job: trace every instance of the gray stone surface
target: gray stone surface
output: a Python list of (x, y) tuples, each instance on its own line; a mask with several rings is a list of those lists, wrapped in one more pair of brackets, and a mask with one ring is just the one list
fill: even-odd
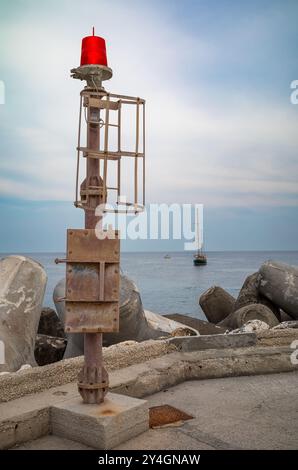
[(65, 401), (51, 408), (51, 428), (54, 435), (76, 441), (88, 446), (98, 449), (110, 449), (143, 432), (149, 428), (149, 418), (147, 402), (126, 396), (108, 393), (103, 404), (97, 405), (89, 405), (83, 404), (81, 398), (76, 398)]
[(179, 338), (179, 337), (170, 339), (169, 342), (177, 347), (178, 350), (186, 352), (191, 351), (213, 349), (233, 348), (237, 348), (253, 346), (257, 344), (257, 336), (253, 333), (244, 333), (246, 334), (230, 335), (226, 335), (222, 334), (216, 335), (210, 335), (196, 336), (185, 338)]
[(115, 448), (115, 450), (189, 450), (214, 450), (213, 446), (195, 437), (194, 433), (186, 433), (185, 425), (182, 426), (180, 422), (180, 425), (176, 427), (166, 427), (158, 429), (151, 429), (135, 438), (128, 441)]
[(293, 321), (287, 321), (283, 322), (278, 325), (273, 328), (275, 329), (294, 329), (298, 328), (298, 321), (295, 321), (291, 320)]
[[(292, 349), (291, 342), (297, 335), (297, 330), (293, 329), (290, 337), (286, 337), (286, 330), (272, 333), (281, 333), (288, 342), (287, 346), (271, 347), (254, 347), (220, 350), (207, 350), (184, 353), (180, 352), (173, 353), (119, 370), (110, 373), (110, 385), (113, 392), (121, 393), (129, 396), (144, 397), (188, 380), (197, 379), (201, 381), (205, 379), (224, 377), (232, 377), (244, 375), (248, 376), (275, 373), (273, 372), (298, 371), (298, 366), (291, 362)], [(40, 393), (25, 396), (9, 402), (0, 404), (0, 448), (10, 447), (31, 439), (35, 439), (48, 433), (51, 426), (49, 409), (56, 407), (60, 404), (64, 408), (63, 402), (78, 401), (77, 383), (75, 382), (50, 389)], [(263, 340), (272, 341), (272, 337), (263, 336)], [(252, 377), (247, 377), (248, 384)]]
[(247, 277), (240, 291), (235, 303), (234, 307), (234, 311), (238, 310), (241, 308), (250, 304), (256, 304), (258, 303), (263, 304), (269, 308), (275, 315), (280, 322), (280, 309), (276, 306), (268, 299), (261, 294), (258, 289), (258, 283), (259, 273), (257, 272)]
[(292, 344), (298, 340), (298, 329), (278, 329), (272, 328), (265, 331), (259, 332), (257, 333), (258, 345), (263, 346), (288, 346), (290, 349)]
[[(186, 382), (166, 391), (147, 398), (149, 406), (156, 406), (162, 404), (168, 404), (176, 407), (194, 416), (195, 420), (190, 420), (178, 429), (187, 436), (198, 441), (198, 450), (201, 442), (220, 450), (231, 449), (297, 449), (298, 439), (298, 420), (294, 418), (297, 416), (298, 402), (297, 390), (298, 384), (298, 372), (291, 373), (220, 379)], [(142, 449), (142, 445), (146, 446), (147, 432), (138, 438), (125, 444), (125, 449)]]
[(71, 440), (52, 435), (47, 435), (42, 437), (16, 446), (11, 449), (13, 450), (95, 450), (92, 448)]
[[(105, 363), (109, 371), (111, 389), (120, 393), (131, 394), (141, 398), (143, 393), (152, 393), (165, 387), (179, 383), (187, 378), (188, 380), (196, 378), (201, 379), (237, 375), (269, 373), (293, 370), (298, 367), (291, 363), (290, 359), (292, 342), (298, 339), (297, 329), (285, 330), (271, 330), (258, 335), (258, 344), (265, 347), (254, 347), (215, 349), (198, 351), (187, 353), (177, 352), (177, 346), (166, 341), (151, 341), (140, 343), (119, 344), (104, 349)], [(83, 364), (83, 358), (79, 357), (61, 361), (50, 365), (5, 375), (0, 378), (0, 407), (2, 407), (1, 402), (5, 402), (55, 387), (77, 381), (77, 376)]]
[[(79, 371), (83, 368), (84, 358), (81, 356), (75, 358), (65, 359), (55, 363), (40, 367), (36, 367), (30, 370), (26, 370), (16, 373), (6, 374), (0, 377), (0, 403), (14, 399), (32, 393), (40, 392), (49, 388), (76, 381)], [(103, 354), (105, 366), (109, 372), (135, 364), (147, 361), (151, 359), (165, 355), (177, 350), (175, 345), (169, 343), (165, 340), (150, 340), (140, 343), (129, 341), (113, 345), (107, 348), (103, 348)]]
[(201, 295), (199, 299), (199, 303), (208, 321), (212, 323), (217, 324), (229, 315), (234, 309), (235, 298), (232, 296), (222, 288), (218, 286), (213, 286), (206, 291)]
[(233, 376), (265, 374), (298, 370), (298, 365), (291, 362), (292, 349), (290, 344), (286, 346), (274, 347), (252, 347), (233, 349), (219, 349), (175, 353), (118, 371), (110, 381), (114, 392), (141, 398), (148, 395), (175, 385), (186, 380), (216, 378)]
[(40, 264), (27, 257), (14, 255), (15, 256), (9, 256), (0, 260), (0, 341), (4, 342), (5, 352), (5, 363), (0, 365), (0, 372), (5, 371), (16, 371), (24, 364), (36, 365), (34, 355), (35, 339), (37, 331), (47, 279), (44, 269)]
[(233, 330), (241, 327), (251, 320), (259, 320), (266, 323), (271, 327), (276, 326), (279, 322), (276, 317), (270, 309), (264, 305), (260, 304), (250, 304), (244, 307), (243, 307), (238, 310), (233, 312), (220, 323), (221, 326), (224, 326), (231, 330)]
[(40, 436), (47, 435), (50, 431), (50, 411), (48, 405), (46, 404), (40, 407), (34, 407), (29, 411), (25, 412), (21, 409), (16, 408), (10, 419), (5, 419), (5, 415), (0, 417), (0, 449), (7, 449), (21, 443), (39, 438)]
[(259, 270), (259, 292), (293, 318), (298, 320), (298, 267), (288, 265), (283, 263), (270, 260), (264, 263)]
[[(297, 397), (298, 373), (286, 373), (261, 376), (218, 379), (185, 382), (175, 387), (151, 396), (147, 398), (149, 406), (168, 404), (178, 408), (194, 416), (193, 420), (173, 426), (149, 430), (116, 447), (115, 450), (194, 450), (265, 449), (297, 449), (298, 421), (292, 418), (296, 416), (298, 406)], [(46, 436), (14, 448), (18, 449), (51, 449), (55, 450), (76, 449), (84, 450), (89, 448), (81, 444), (55, 436)]]
[(269, 325), (261, 320), (255, 320), (250, 320), (239, 328), (236, 329), (229, 332), (229, 335), (236, 335), (246, 333), (256, 333), (267, 330), (269, 329)]

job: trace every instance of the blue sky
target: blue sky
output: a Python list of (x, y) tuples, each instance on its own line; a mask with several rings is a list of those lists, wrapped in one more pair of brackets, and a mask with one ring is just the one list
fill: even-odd
[(6, 86), (6, 105), (0, 105), (0, 251), (60, 251), (64, 249), (65, 227), (82, 225), (82, 213), (72, 207), (75, 171), (75, 155), (79, 91), (83, 85), (69, 78), (69, 69), (79, 64), (81, 38), (89, 33), (94, 24), (97, 34), (106, 38), (109, 62), (115, 77), (105, 86), (111, 91), (141, 96), (147, 99), (147, 201), (155, 202), (204, 203), (206, 248), (210, 250), (233, 249), (298, 249), (298, 106), (290, 103), (290, 83), (298, 77), (298, 2), (294, 0), (263, 0), (255, 1), (217, 0), (103, 1), (99, 0), (73, 1), (0, 0), (0, 78)]

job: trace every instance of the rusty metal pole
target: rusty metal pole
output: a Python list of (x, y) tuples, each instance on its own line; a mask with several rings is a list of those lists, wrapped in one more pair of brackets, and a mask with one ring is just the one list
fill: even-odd
[[(101, 404), (108, 389), (108, 374), (103, 366), (102, 343), (102, 332), (119, 332), (120, 277), (119, 272), (120, 254), (120, 243), (118, 231), (114, 229), (112, 238), (100, 239), (94, 230), (102, 228), (101, 220), (95, 213), (97, 206), (107, 203), (108, 191), (116, 190), (118, 199), (120, 195), (121, 171), (120, 159), (124, 156), (135, 157), (134, 184), (134, 203), (126, 203), (127, 207), (134, 206), (136, 211), (144, 207), (138, 203), (138, 159), (143, 157), (143, 170), (144, 168), (145, 147), (143, 142), (143, 153), (139, 152), (140, 129), (139, 131), (140, 104), (144, 105), (145, 101), (134, 97), (107, 93), (102, 86), (102, 82), (111, 78), (114, 72), (107, 65), (104, 39), (94, 36), (83, 38), (82, 47), (81, 66), (71, 70), (72, 78), (86, 81), (87, 85), (81, 94), (77, 155), (76, 191), (75, 206), (85, 210), (85, 229), (69, 229), (67, 233), (66, 283), (66, 303), (65, 328), (68, 333), (84, 334), (84, 365), (78, 376), (78, 390), (85, 404)], [(136, 144), (133, 151), (123, 151), (121, 145), (121, 109), (124, 104), (137, 105), (136, 120)], [(107, 183), (108, 161), (118, 160), (117, 187), (108, 187)], [(109, 126), (118, 126), (118, 151), (112, 151), (109, 147)], [(81, 118), (84, 107), (87, 112), (86, 120), (87, 124), (87, 147), (81, 147)], [(80, 153), (86, 160), (86, 177), (80, 187), (80, 201), (78, 198)], [(118, 125), (109, 122), (109, 111), (118, 111)], [(100, 145), (101, 129), (104, 125), (103, 145)], [(105, 123), (100, 117), (101, 110), (105, 110)], [(145, 138), (145, 120), (143, 120), (143, 141)], [(143, 188), (143, 205), (144, 203), (144, 186)], [(143, 171), (143, 185), (145, 175)], [(93, 46), (88, 49), (88, 44)]]
[[(102, 347), (102, 333), (85, 333), (84, 336), (84, 366), (79, 376), (78, 389), (83, 399), (84, 403), (94, 404), (103, 402), (108, 386), (108, 375), (103, 366)], [(100, 112), (99, 108), (88, 108), (87, 139), (87, 148), (98, 151), (100, 144)], [(87, 190), (97, 189), (103, 186), (103, 182), (100, 176), (100, 164), (98, 159), (90, 158), (86, 157), (86, 178), (81, 186), (82, 189)], [(95, 210), (98, 205), (106, 202), (106, 194), (99, 190), (99, 194), (95, 195), (88, 195), (88, 203), (85, 212), (85, 229), (94, 229), (99, 222), (99, 218), (95, 216)]]

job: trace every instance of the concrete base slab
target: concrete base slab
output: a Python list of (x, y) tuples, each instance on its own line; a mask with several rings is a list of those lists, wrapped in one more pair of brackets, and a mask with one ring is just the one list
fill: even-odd
[(95, 450), (90, 447), (80, 443), (63, 438), (52, 435), (46, 435), (35, 440), (26, 442), (20, 445), (17, 445), (10, 450), (71, 450)]
[(63, 401), (62, 403), (56, 405), (51, 408), (51, 428), (54, 435), (69, 439), (97, 449), (110, 449), (136, 436), (149, 429), (149, 417), (148, 406), (146, 401), (112, 393), (108, 393), (103, 404), (97, 405), (89, 405), (83, 404), (82, 399), (78, 397)]

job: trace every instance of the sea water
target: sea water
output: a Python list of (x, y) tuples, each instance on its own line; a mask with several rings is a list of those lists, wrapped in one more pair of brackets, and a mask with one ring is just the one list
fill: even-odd
[[(246, 277), (250, 274), (256, 272), (264, 261), (271, 259), (298, 266), (298, 252), (259, 252), (207, 252), (208, 264), (204, 266), (193, 266), (193, 254), (189, 252), (183, 252), (167, 253), (171, 257), (165, 258), (166, 253), (155, 252), (121, 253), (121, 270), (133, 280), (139, 288), (144, 308), (160, 314), (177, 313), (190, 315), (198, 318), (206, 319), (198, 304), (198, 298), (204, 291), (213, 285), (221, 286), (231, 294), (236, 297)], [(56, 284), (65, 274), (65, 264), (56, 265), (54, 262), (55, 258), (65, 258), (65, 253), (31, 253), (25, 255), (33, 258), (43, 265), (48, 275), (48, 280), (44, 302), (44, 306), (53, 306), (52, 293)]]

